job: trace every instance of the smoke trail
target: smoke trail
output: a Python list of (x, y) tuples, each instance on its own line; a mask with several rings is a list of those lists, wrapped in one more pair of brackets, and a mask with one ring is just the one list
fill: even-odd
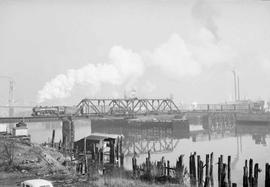
[(214, 18), (217, 14), (217, 12), (204, 0), (197, 0), (192, 8), (192, 10), (191, 12), (193, 17), (198, 20), (202, 25), (210, 31), (211, 31), (217, 41), (219, 41), (220, 38), (218, 34), (218, 27), (215, 22), (214, 19)]
[(193, 53), (188, 47), (186, 43), (183, 38), (182, 38), (177, 34), (172, 34), (167, 42), (164, 43), (155, 48), (152, 53), (148, 53), (149, 56), (152, 62), (152, 65), (158, 67), (169, 76), (172, 77), (176, 77), (176, 79), (180, 79), (181, 77), (198, 75), (201, 71), (201, 65), (194, 58)]
[[(193, 43), (183, 38), (178, 34), (172, 34), (167, 41), (157, 46), (154, 50), (143, 53), (135, 53), (129, 49), (125, 49), (120, 46), (115, 46), (111, 48), (109, 55), (109, 59), (107, 63), (93, 64), (89, 64), (79, 69), (70, 69), (64, 74), (57, 75), (54, 79), (46, 83), (44, 87), (38, 92), (38, 102), (42, 102), (46, 100), (57, 98), (65, 98), (71, 95), (73, 88), (77, 85), (90, 85), (93, 95), (99, 91), (102, 85), (106, 84), (120, 86), (124, 86), (123, 89), (130, 90), (135, 87), (139, 89), (143, 88), (145, 91), (151, 87), (156, 88), (155, 84), (143, 86), (144, 82), (140, 82), (139, 79), (144, 75), (145, 69), (158, 68), (163, 73), (165, 77), (170, 77), (178, 81), (185, 77), (191, 77), (199, 75), (204, 71), (218, 64), (220, 65), (231, 61), (233, 54), (231, 51), (222, 41), (216, 42), (213, 33), (206, 28), (202, 27), (196, 35), (192, 36), (196, 41)], [(114, 91), (113, 91), (109, 94), (120, 95)]]
[(148, 52), (147, 54), (151, 61), (151, 65), (159, 68), (161, 72), (164, 72), (166, 77), (174, 78), (172, 79), (176, 80), (180, 80), (184, 77), (192, 77), (197, 76), (213, 67), (217, 65), (222, 66), (227, 65), (232, 62), (235, 54), (231, 51), (230, 47), (223, 43), (222, 41), (216, 42), (215, 37), (207, 28), (202, 27), (199, 32), (191, 36), (196, 42), (189, 42), (189, 40), (186, 40), (176, 33), (171, 35), (168, 41), (160, 45), (151, 52)]
[(96, 89), (93, 90), (99, 90), (100, 86), (105, 83), (116, 85), (120, 85), (125, 84), (139, 77), (143, 74), (144, 70), (144, 65), (140, 55), (137, 54), (128, 49), (124, 49), (123, 47), (119, 46), (115, 46), (111, 48), (109, 55), (109, 63), (89, 64), (79, 69), (72, 69), (68, 70), (66, 74), (62, 74), (58, 75), (53, 79), (45, 84), (45, 85), (38, 93), (38, 103), (43, 102), (48, 99), (59, 98), (65, 98), (70, 96), (71, 92), (75, 85), (80, 85), (85, 84), (90, 85)]

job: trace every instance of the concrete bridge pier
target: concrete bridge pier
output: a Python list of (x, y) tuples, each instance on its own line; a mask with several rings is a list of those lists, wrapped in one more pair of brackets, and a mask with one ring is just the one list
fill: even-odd
[(74, 147), (74, 138), (75, 136), (74, 123), (71, 117), (66, 117), (68, 118), (63, 118), (62, 121), (62, 140), (63, 140), (62, 144), (62, 148), (66, 151), (72, 151)]

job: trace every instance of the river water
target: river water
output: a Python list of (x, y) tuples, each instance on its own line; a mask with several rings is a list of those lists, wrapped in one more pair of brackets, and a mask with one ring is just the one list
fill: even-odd
[[(166, 160), (170, 160), (171, 165), (175, 165), (177, 157), (184, 153), (184, 158), (185, 166), (188, 166), (188, 159), (191, 152), (195, 152), (205, 159), (205, 154), (214, 153), (214, 171), (215, 183), (217, 180), (217, 161), (220, 154), (224, 155), (225, 162), (228, 155), (231, 155), (232, 178), (232, 182), (236, 182), (238, 185), (242, 185), (242, 176), (245, 159), (254, 158), (254, 163), (259, 163), (259, 167), (264, 170), (259, 175), (259, 186), (262, 186), (264, 182), (264, 173), (265, 163), (270, 162), (270, 125), (248, 124), (236, 124), (236, 129), (227, 130), (212, 132), (205, 130), (200, 122), (192, 122), (189, 126), (189, 130), (183, 129), (180, 124), (175, 124), (164, 122), (153, 123), (137, 122), (129, 122), (125, 120), (107, 121), (78, 120), (74, 122), (75, 126), (75, 141), (95, 132), (104, 133), (120, 134), (124, 135), (123, 147), (125, 155), (124, 166), (128, 169), (132, 169), (131, 161), (134, 151), (137, 153), (137, 160), (139, 164), (145, 161), (149, 149), (151, 151), (151, 161), (158, 161), (164, 156)], [(32, 142), (41, 143), (50, 140), (53, 128), (56, 132), (56, 141), (62, 140), (62, 131), (61, 122), (53, 122), (49, 123), (29, 123), (28, 126)]]

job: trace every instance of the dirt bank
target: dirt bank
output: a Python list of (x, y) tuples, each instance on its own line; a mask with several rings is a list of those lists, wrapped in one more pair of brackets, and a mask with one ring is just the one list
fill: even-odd
[(60, 175), (72, 175), (72, 169), (64, 166), (65, 157), (60, 152), (53, 148), (45, 147), (40, 145), (27, 142), (20, 139), (15, 139), (4, 137), (0, 137), (0, 183), (1, 185), (1, 181), (24, 178), (44, 177), (57, 174)]

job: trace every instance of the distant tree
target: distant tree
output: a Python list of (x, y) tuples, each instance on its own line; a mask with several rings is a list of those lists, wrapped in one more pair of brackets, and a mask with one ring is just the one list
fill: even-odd
[(15, 149), (15, 144), (14, 140), (6, 139), (2, 139), (0, 149), (0, 160), (6, 165), (10, 168), (14, 166)]

